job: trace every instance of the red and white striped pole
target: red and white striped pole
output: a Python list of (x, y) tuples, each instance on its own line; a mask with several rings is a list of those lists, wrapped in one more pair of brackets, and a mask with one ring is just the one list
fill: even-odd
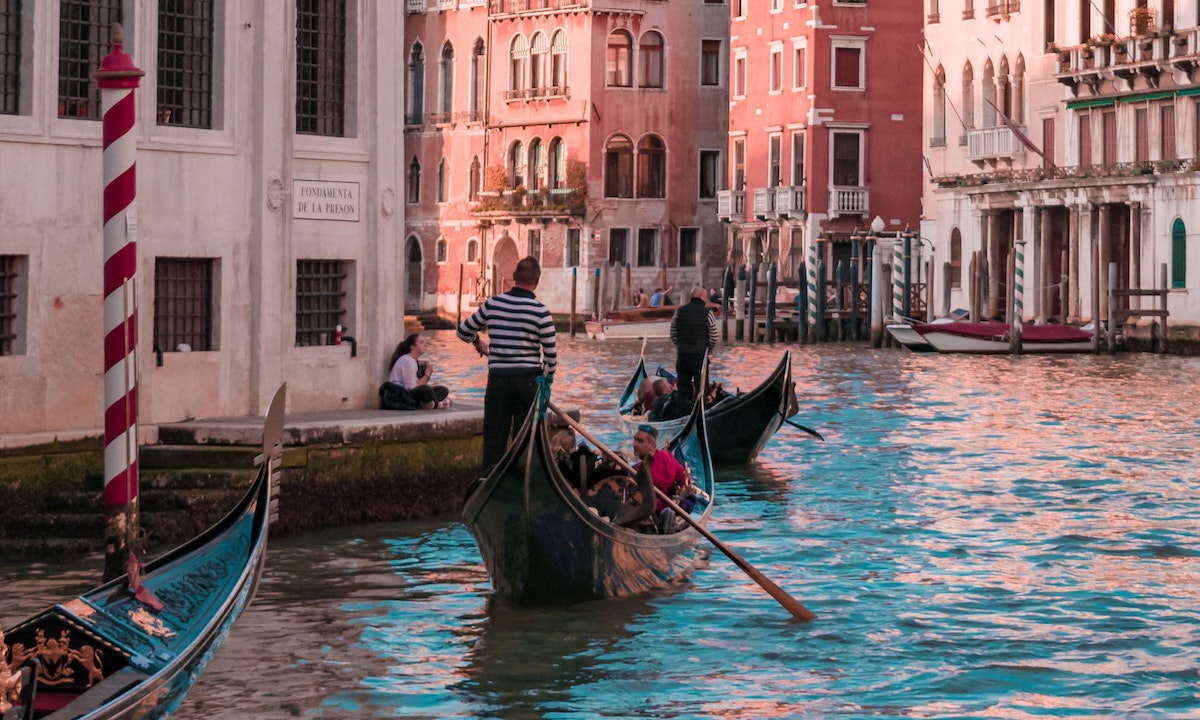
[(101, 92), (103, 144), (103, 189), (104, 395), (105, 404), (104, 501), (109, 510), (106, 537), (105, 579), (122, 574), (129, 551), (129, 539), (136, 536), (136, 502), (138, 493), (136, 361), (137, 323), (135, 281), (138, 261), (130, 214), (136, 195), (136, 118), (134, 93), (144, 73), (122, 49), (123, 38), (120, 24), (113, 27), (113, 52), (105, 56), (93, 76)]

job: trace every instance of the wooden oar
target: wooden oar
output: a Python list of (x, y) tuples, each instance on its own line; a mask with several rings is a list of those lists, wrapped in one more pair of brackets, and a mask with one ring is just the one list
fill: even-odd
[[(656, 486), (655, 495), (675, 512), (676, 516), (682, 518), (728, 557), (798, 620), (807, 622), (815, 619), (816, 615), (759, 571), (715, 536)], [(554, 403), (550, 401), (547, 406), (556, 413), (560, 419), (612, 459), (632, 476), (636, 474), (634, 470), (624, 459), (598, 440)]]
[(788, 418), (784, 418), (784, 422), (822, 441), (826, 440), (818, 431), (798, 423)]

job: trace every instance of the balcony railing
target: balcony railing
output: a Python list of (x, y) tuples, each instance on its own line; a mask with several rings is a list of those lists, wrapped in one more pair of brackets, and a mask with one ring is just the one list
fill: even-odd
[(774, 188), (774, 207), (777, 214), (781, 216), (793, 216), (801, 214), (805, 211), (804, 186), (782, 186)]
[(1200, 28), (1187, 28), (1179, 31), (1160, 30), (1121, 38), (1108, 37), (1077, 46), (1051, 48), (1057, 55), (1057, 80), (1078, 92), (1078, 85), (1086, 84), (1096, 92), (1104, 76), (1111, 75), (1130, 83), (1139, 75), (1146, 77), (1149, 85), (1156, 86), (1160, 75), (1175, 70), (1190, 74), (1200, 63)]
[(407, 12), (411, 14), (418, 13), (424, 13), (427, 8), (427, 0), (407, 0), (406, 6)]
[(869, 199), (869, 189), (864, 186), (830, 186), (829, 214), (834, 217), (850, 214), (865, 215), (870, 212)]
[(977, 161), (981, 160), (1010, 159), (1019, 154), (1023, 155), (1024, 147), (1009, 127), (1005, 126), (969, 130), (968, 135), (968, 158)]
[(409, 113), (404, 115), (404, 121), (406, 126), (419, 126), (423, 125), (424, 117), (423, 113)]
[(561, 10), (580, 9), (590, 6), (590, 0), (490, 0), (489, 5), (491, 15), (504, 15), (552, 12)]
[(718, 219), (729, 222), (744, 222), (745, 216), (745, 191), (722, 190), (717, 192), (718, 210)]
[(753, 191), (753, 200), (754, 214), (757, 218), (764, 219), (774, 215), (774, 192), (772, 188), (755, 188)]

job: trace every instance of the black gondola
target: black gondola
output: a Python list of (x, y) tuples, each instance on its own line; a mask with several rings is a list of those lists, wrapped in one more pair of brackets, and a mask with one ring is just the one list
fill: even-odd
[[(796, 404), (792, 382), (790, 351), (785, 351), (781, 361), (766, 379), (750, 391), (730, 396), (708, 407), (704, 415), (713, 462), (720, 464), (743, 464), (754, 460), (785, 420), (796, 412)], [(633, 414), (637, 390), (643, 380), (648, 377), (644, 357), (640, 360), (618, 401), (618, 412), (627, 434), (632, 434), (637, 425), (647, 423), (657, 427), (661, 437), (671, 437), (680, 432), (686, 420), (648, 421), (645, 416)]]
[[(476, 540), (497, 595), (522, 603), (548, 603), (631, 596), (647, 592), (686, 576), (694, 564), (700, 533), (690, 526), (676, 532), (650, 533), (618, 526), (592, 512), (572, 480), (565, 477), (555, 461), (550, 442), (550, 420), (536, 402), (503, 459), (491, 473), (467, 495), (462, 517)], [(706, 522), (712, 510), (713, 470), (704, 426), (703, 405), (699, 403), (670, 447), (676, 458), (690, 469), (693, 484), (702, 491), (691, 517), (701, 523)]]
[(75, 599), (54, 606), (4, 632), (8, 647), (2, 658), (10, 668), (33, 668), (27, 679), (37, 678), (21, 695), (22, 703), (9, 711), (17, 717), (51, 720), (94, 720), (159, 718), (175, 710), (253, 597), (264, 570), (267, 537), (277, 479), (275, 475), (283, 429), (286, 385), (280, 387), (270, 405), (264, 428), (263, 454), (256, 460), (260, 467), (253, 485), (229, 514), (201, 535), (145, 565), (136, 576), (122, 575)]

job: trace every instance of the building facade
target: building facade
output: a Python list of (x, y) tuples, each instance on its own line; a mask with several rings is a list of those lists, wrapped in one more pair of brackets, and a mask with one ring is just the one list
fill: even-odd
[(1154, 300), (1122, 293), (1166, 288), (1171, 324), (1196, 326), (1200, 320), (1200, 300), (1194, 290), (1198, 271), (1193, 245), (1200, 213), (1196, 198), (1200, 171), (1200, 87), (1196, 70), (1200, 62), (1200, 3), (1190, 0), (969, 1), (965, 4), (926, 0), (925, 147), (934, 181), (926, 186), (922, 234), (934, 240), (937, 266), (945, 268), (950, 281), (941, 305), (974, 308), (980, 317), (1007, 318), (1011, 313), (1017, 250), (1023, 249), (1023, 320), (1080, 323), (1109, 316), (1110, 267), (1114, 267), (1114, 311), (1152, 306)]
[(123, 25), (125, 50), (145, 73), (135, 94), (138, 192), (128, 227), (139, 253), (132, 295), (137, 301), (137, 381), (143, 441), (153, 441), (155, 424), (197, 417), (261, 413), (280, 381), (289, 382), (289, 411), (370, 406), (403, 325), (403, 93), (394, 78), (403, 75), (403, 6), (364, 0), (300, 0), (284, 3), (231, 0), (160, 3), (149, 0), (63, 0), (0, 4), (0, 270), (0, 446), (96, 435), (104, 423), (102, 235), (102, 131), (100, 95), (90, 74), (112, 49), (113, 24)]
[(921, 98), (912, 81), (921, 76), (921, 3), (916, 0), (770, 0), (762, 2), (735, 0), (731, 28), (729, 158), (728, 188), (720, 193), (720, 217), (727, 222), (732, 258), (739, 263), (778, 261), (782, 277), (797, 283), (801, 261), (822, 259), (829, 280), (839, 264), (865, 274), (866, 238), (875, 218), (882, 219), (881, 235), (893, 236), (918, 226), (921, 215)]

